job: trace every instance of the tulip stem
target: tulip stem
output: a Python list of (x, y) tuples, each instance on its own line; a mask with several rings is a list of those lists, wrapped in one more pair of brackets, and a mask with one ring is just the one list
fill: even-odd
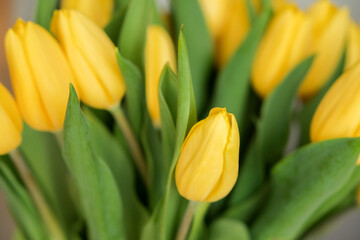
[(138, 142), (124, 113), (121, 108), (117, 107), (110, 110), (110, 111), (121, 130), (128, 144), (136, 166), (147, 188), (148, 186), (148, 189), (150, 185), (149, 182), (149, 178), (147, 169), (144, 157), (141, 148), (138, 143)]
[(17, 149), (10, 153), (12, 160), (31, 195), (41, 215), (48, 230), (50, 235), (50, 239), (57, 240), (66, 240), (66, 239), (54, 215), (47, 204), (36, 183), (24, 160), (20, 152)]
[(188, 234), (192, 221), (194, 213), (196, 209), (198, 203), (194, 201), (189, 201), (188, 205), (185, 212), (180, 226), (177, 233), (176, 240), (185, 240)]

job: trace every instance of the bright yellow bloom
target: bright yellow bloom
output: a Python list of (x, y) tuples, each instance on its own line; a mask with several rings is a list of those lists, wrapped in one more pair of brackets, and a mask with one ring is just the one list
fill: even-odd
[(155, 126), (160, 126), (160, 113), (158, 92), (160, 76), (163, 69), (167, 62), (171, 68), (175, 73), (176, 69), (176, 62), (175, 51), (173, 43), (171, 38), (167, 32), (162, 27), (155, 25), (150, 25), (147, 29), (147, 33), (145, 51), (145, 63), (146, 97), (147, 107), (151, 118)]
[(70, 10), (61, 10), (55, 12), (51, 25), (51, 29), (59, 41), (70, 63), (75, 74), (78, 93), (82, 101), (95, 108), (106, 109), (110, 109), (117, 106), (124, 95), (125, 91), (125, 85), (116, 60), (116, 49), (114, 45), (103, 30), (82, 14), (78, 12)]
[(274, 11), (278, 11), (282, 9), (282, 8), (288, 6), (286, 5), (291, 4), (293, 3), (289, 3), (288, 0), (271, 0), (272, 8), (273, 6)]
[(197, 201), (213, 202), (225, 197), (230, 192), (234, 185), (238, 176), (239, 154), (240, 141), (238, 125), (233, 114), (227, 113), (226, 109), (220, 108), (213, 108), (207, 118), (194, 125), (185, 140), (183, 144), (176, 168), (175, 173), (176, 184), (179, 192), (182, 196), (190, 200)]
[(255, 90), (260, 96), (265, 97), (279, 84), (290, 71), (306, 57), (311, 54), (312, 32), (312, 27), (308, 18), (293, 5), (287, 5), (277, 12), (271, 22), (264, 36), (257, 52), (252, 71), (252, 84)]
[(311, 124), (311, 140), (314, 142), (335, 138), (356, 137), (360, 137), (360, 62), (359, 62), (353, 66), (340, 77), (328, 91), (317, 109)]
[(346, 8), (338, 9), (328, 0), (320, 0), (313, 5), (309, 12), (309, 16), (314, 24), (314, 45), (316, 57), (311, 68), (310, 69), (308, 74), (301, 86), (299, 92), (302, 97), (307, 98), (312, 96), (317, 93), (320, 89), (332, 75), (338, 64), (344, 51), (350, 26), (350, 20), (348, 11)]
[(63, 125), (69, 92), (69, 82), (73, 82), (74, 78), (69, 65), (58, 43), (49, 32), (37, 24), (30, 22), (26, 23), (22, 20), (18, 20), (13, 29), (8, 30), (5, 39), (5, 48), (14, 91), (20, 111), (24, 119), (29, 125), (35, 129), (45, 131), (57, 131), (62, 129)]
[(360, 60), (360, 30), (359, 26), (355, 23), (352, 23), (350, 28), (349, 37), (347, 48), (346, 61), (346, 70)]
[(61, 8), (64, 9), (70, 9), (78, 11), (82, 13), (101, 27), (103, 27), (108, 23), (111, 18), (114, 6), (114, 0), (62, 0), (61, 3)]
[(16, 148), (20, 145), (22, 139), (21, 135), (22, 133), (23, 125), (21, 117), (17, 106), (13, 98), (6, 88), (0, 83), (0, 137), (0, 151), (0, 155), (6, 154)]

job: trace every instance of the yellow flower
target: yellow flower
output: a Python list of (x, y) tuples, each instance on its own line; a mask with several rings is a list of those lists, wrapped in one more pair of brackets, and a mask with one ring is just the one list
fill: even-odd
[(117, 106), (124, 95), (125, 91), (125, 86), (119, 69), (117, 64), (115, 46), (107, 36), (103, 30), (79, 12), (68, 10), (59, 10), (54, 13), (51, 25), (51, 29), (59, 41), (70, 63), (75, 74), (75, 78), (77, 85), (77, 89), (81, 100), (87, 104), (95, 108), (106, 109), (110, 109)]
[(352, 23), (350, 28), (349, 37), (347, 48), (346, 61), (346, 70), (360, 60), (360, 30), (359, 26), (355, 23)]
[(13, 29), (8, 30), (5, 39), (5, 48), (14, 91), (20, 111), (24, 119), (29, 125), (35, 129), (45, 131), (57, 131), (62, 129), (63, 125), (69, 92), (69, 82), (73, 82), (73, 75), (69, 65), (57, 41), (52, 37), (50, 33), (40, 26), (31, 22), (26, 23), (22, 20), (18, 20)]
[(220, 108), (213, 108), (208, 117), (194, 125), (185, 140), (183, 144), (176, 168), (175, 173), (176, 184), (179, 192), (182, 196), (190, 200), (197, 201), (214, 202), (226, 196), (232, 189), (236, 181), (238, 174), (239, 154), (240, 140), (238, 126), (234, 115), (227, 113), (226, 109)]
[(158, 91), (159, 85), (160, 76), (164, 66), (168, 63), (171, 69), (175, 72), (176, 70), (175, 49), (171, 38), (167, 32), (162, 27), (155, 25), (150, 25), (147, 29), (147, 33), (145, 51), (145, 67), (146, 89), (146, 97), (147, 107), (151, 118), (155, 126), (160, 126), (160, 115)]
[(0, 83), (0, 137), (0, 151), (0, 155), (6, 154), (19, 146), (22, 140), (21, 136), (23, 127), (22, 120), (17, 106), (13, 98), (6, 88)]
[(271, 21), (269, 26), (261, 42), (256, 55), (252, 71), (252, 84), (255, 90), (260, 96), (265, 97), (277, 86), (290, 71), (306, 57), (311, 54), (312, 32), (312, 25), (307, 17), (293, 5), (288, 5), (276, 12), (274, 17)]
[(300, 96), (307, 98), (315, 95), (331, 76), (339, 63), (345, 47), (348, 35), (350, 24), (350, 20), (348, 11), (346, 8), (338, 9), (327, 0), (320, 0), (313, 5), (309, 12), (309, 16), (314, 24), (314, 50), (316, 57), (311, 68), (310, 69), (308, 74), (301, 86), (299, 92)]
[(318, 107), (311, 123), (311, 140), (314, 142), (335, 138), (356, 137), (360, 137), (360, 62), (359, 62), (353, 66), (340, 77), (328, 91)]
[(78, 11), (82, 13), (101, 27), (103, 27), (108, 23), (111, 18), (114, 6), (114, 0), (62, 0), (61, 3), (61, 8), (64, 9), (70, 9)]

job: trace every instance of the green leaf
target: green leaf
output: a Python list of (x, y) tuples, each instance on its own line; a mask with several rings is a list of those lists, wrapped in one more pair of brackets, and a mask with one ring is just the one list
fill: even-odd
[(135, 134), (139, 137), (141, 128), (141, 124), (143, 120), (144, 98), (145, 91), (144, 88), (144, 82), (141, 73), (137, 67), (132, 63), (121, 55), (119, 51), (117, 51), (117, 58), (120, 70), (121, 70), (122, 74), (126, 87), (126, 94), (125, 92), (126, 100), (126, 108), (129, 118), (131, 126), (134, 130)]
[(257, 14), (256, 11), (255, 7), (252, 1), (250, 0), (245, 0), (245, 2), (247, 10), (247, 14), (249, 15), (249, 20), (250, 18), (251, 23), (255, 23), (254, 22), (256, 19)]
[(54, 135), (49, 133), (36, 131), (25, 124), (22, 136), (23, 138), (20, 149), (28, 166), (48, 203), (61, 224), (68, 232), (75, 220), (78, 218), (76, 209), (69, 193), (69, 187), (71, 183), (71, 177), (69, 172), (62, 157), (61, 151), (59, 144), (56, 140)]
[(157, 239), (162, 240), (169, 239), (173, 239), (172, 232), (171, 230), (177, 227), (179, 215), (179, 207), (183, 200), (177, 192), (174, 180), (174, 172), (178, 157), (179, 156), (182, 144), (188, 131), (196, 121), (196, 110), (192, 84), (189, 60), (184, 36), (181, 29), (180, 33), (178, 47), (178, 81), (177, 110), (176, 129), (174, 154), (168, 176), (167, 181), (166, 190), (163, 199), (160, 201), (151, 218), (144, 230), (142, 234), (142, 240), (149, 239)]
[(120, 51), (125, 58), (128, 59), (141, 69), (143, 65), (143, 57), (145, 44), (146, 34), (146, 29), (150, 21), (151, 9), (152, 5), (151, 0), (132, 0), (130, 3), (127, 11), (125, 17), (120, 34), (119, 40), (118, 44)]
[(201, 112), (207, 100), (208, 81), (210, 76), (213, 60), (214, 44), (198, 2), (193, 0), (172, 0), (172, 8), (175, 26), (177, 33), (183, 24), (183, 31), (188, 43), (189, 55), (195, 96), (197, 109)]
[(341, 75), (343, 73), (346, 59), (346, 47), (345, 49), (341, 59), (340, 60), (338, 65), (330, 79), (327, 82), (316, 96), (305, 105), (300, 114), (299, 117), (301, 128), (301, 134), (300, 145), (304, 145), (310, 142), (310, 127), (313, 116), (316, 110), (322, 99), (325, 95), (326, 93), (332, 85)]
[[(341, 139), (331, 140), (309, 145), (297, 151), (284, 159), (275, 166), (271, 173), (271, 191), (266, 205), (252, 227), (252, 233), (255, 239), (259, 240), (266, 239), (296, 239), (305, 231), (315, 214), (319, 213), (323, 206), (344, 188), (356, 169), (356, 162), (358, 158), (360, 150), (360, 138), (353, 138), (351, 139)], [(321, 211), (322, 215), (326, 211)]]
[(234, 219), (220, 218), (215, 221), (210, 225), (209, 232), (209, 240), (218, 240), (222, 239), (231, 240), (251, 240), (250, 235), (247, 226), (243, 223)]
[[(119, 36), (119, 34), (125, 15), (127, 9), (128, 3), (125, 3), (118, 6), (113, 15), (111, 20), (110, 21), (106, 26), (104, 29), (104, 30), (109, 37), (115, 45), (117, 44)], [(121, 2), (123, 1), (119, 1), (117, 2)]]
[(91, 145), (88, 123), (81, 111), (80, 106), (74, 87), (71, 84), (70, 91), (70, 95), (64, 125), (64, 154), (66, 163), (73, 176), (80, 197), (80, 201), (83, 208), (84, 216), (89, 228), (91, 239), (100, 239), (105, 240), (126, 239), (124, 229), (123, 208), (123, 204), (121, 200), (115, 180), (109, 168), (103, 160), (96, 155)]
[(37, 7), (35, 19), (36, 23), (37, 23), (43, 27), (48, 30), (50, 29), (50, 25), (54, 10), (55, 10), (58, 3), (58, 0), (38, 0), (37, 5)]
[(314, 55), (302, 61), (302, 62), (294, 68), (266, 99), (262, 107), (260, 121), (258, 125), (258, 129), (257, 144), (259, 144), (259, 149), (265, 162), (269, 163), (273, 163), (279, 160), (281, 157), (288, 139), (290, 129), (291, 113), (292, 104), (297, 94), (298, 89), (301, 83), (306, 76), (308, 71), (310, 68), (314, 59)]
[(245, 40), (239, 47), (223, 70), (221, 71), (216, 80), (214, 97), (212, 103), (212, 107), (223, 107), (227, 108), (227, 111), (233, 113), (237, 119), (240, 130), (241, 133), (244, 128), (244, 123), (247, 116), (245, 114), (251, 89), (250, 82), (250, 76), (252, 67), (252, 63), (262, 36), (265, 30), (271, 14), (271, 10), (267, 7), (255, 21), (253, 26)]
[(6, 198), (8, 206), (17, 225), (21, 232), (25, 235), (27, 239), (36, 239), (43, 240), (48, 239), (47, 231), (34, 203), (28, 193), (16, 172), (13, 165), (12, 166), (11, 159), (7, 156), (0, 156), (0, 185), (3, 192)]
[(148, 219), (148, 214), (144, 206), (140, 202), (136, 194), (135, 176), (134, 169), (129, 156), (123, 146), (120, 146), (116, 140), (99, 120), (88, 111), (86, 111), (85, 114), (89, 122), (90, 130), (92, 134), (91, 137), (91, 142), (96, 155), (103, 159), (109, 167), (116, 181), (121, 197), (124, 206), (127, 206), (123, 209), (125, 222), (124, 221), (127, 239), (139, 239), (140, 232), (139, 230), (144, 226)]

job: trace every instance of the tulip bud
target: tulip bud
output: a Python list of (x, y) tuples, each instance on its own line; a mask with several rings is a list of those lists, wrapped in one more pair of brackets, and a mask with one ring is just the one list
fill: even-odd
[(322, 100), (316, 111), (311, 124), (311, 140), (314, 142), (335, 138), (360, 137), (360, 61), (342, 75), (333, 85)]
[(114, 0), (62, 0), (61, 3), (61, 8), (64, 9), (70, 9), (75, 10), (80, 12), (96, 23), (98, 26), (103, 27), (108, 23), (111, 18), (114, 6)]
[(359, 26), (355, 23), (352, 23), (350, 28), (349, 37), (347, 48), (346, 61), (346, 66), (345, 68), (347, 69), (353, 65), (360, 60), (360, 30)]
[(206, 119), (199, 122), (193, 126), (183, 144), (176, 168), (175, 173), (176, 184), (179, 192), (182, 196), (190, 200), (196, 201), (213, 202), (225, 197), (230, 192), (234, 185), (238, 176), (239, 154), (240, 141), (238, 125), (233, 114), (227, 113), (226, 109), (220, 108), (213, 108)]
[(11, 77), (14, 91), (19, 109), (25, 121), (29, 125), (35, 129), (45, 131), (58, 131), (62, 129), (63, 125), (69, 92), (69, 82), (73, 82), (73, 75), (70, 67), (58, 43), (49, 32), (35, 23), (18, 20), (13, 29), (8, 30), (5, 39), (5, 48)]
[(303, 98), (308, 98), (316, 94), (332, 75), (337, 66), (338, 65), (344, 51), (348, 35), (350, 24), (350, 20), (348, 10), (344, 8), (342, 9), (338, 9), (327, 0), (320, 0), (315, 4), (313, 5), (309, 12), (309, 16), (314, 25), (314, 44), (316, 57), (310, 70), (300, 88), (299, 93)]
[(2, 136), (0, 139), (0, 156), (8, 153), (19, 146), (23, 137), (21, 137), (23, 126), (22, 120), (17, 106), (13, 98), (6, 88), (0, 83), (0, 136)]
[(255, 59), (252, 71), (252, 84), (255, 90), (260, 96), (265, 97), (281, 82), (288, 73), (290, 71), (305, 58), (311, 54), (312, 32), (312, 27), (308, 18), (293, 5), (287, 5), (277, 12), (271, 22), (259, 46)]
[(110, 109), (117, 106), (125, 93), (125, 86), (119, 69), (117, 64), (115, 47), (104, 31), (90, 20), (80, 13), (72, 10), (59, 10), (54, 13), (51, 25), (51, 30), (58, 39), (70, 63), (75, 74), (75, 80), (77, 84), (77, 91), (82, 101), (92, 107), (103, 109)]
[(170, 68), (175, 72), (176, 70), (175, 49), (171, 38), (169, 35), (162, 27), (154, 25), (150, 25), (147, 29), (147, 33), (145, 49), (145, 65), (146, 95), (147, 107), (151, 118), (155, 126), (160, 126), (160, 112), (158, 92), (160, 76), (163, 69), (166, 63), (169, 63)]

